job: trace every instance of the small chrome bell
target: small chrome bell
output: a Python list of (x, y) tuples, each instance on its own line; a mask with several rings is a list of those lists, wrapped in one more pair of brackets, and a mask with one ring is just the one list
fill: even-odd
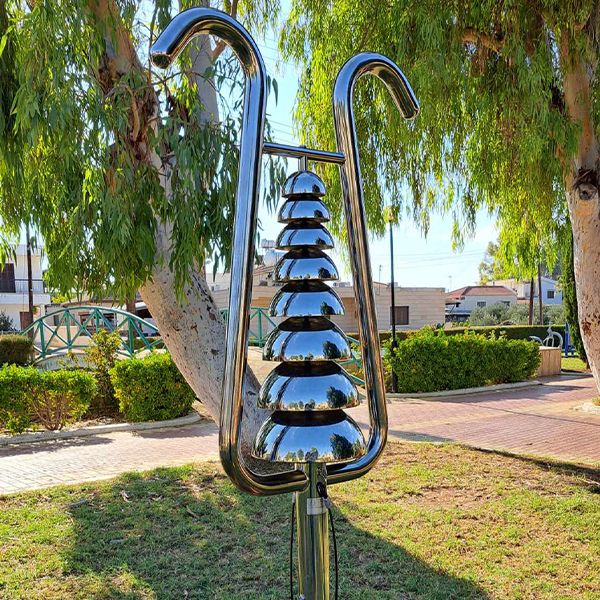
[(342, 409), (357, 406), (359, 402), (358, 390), (346, 371), (334, 361), (351, 357), (351, 348), (348, 338), (328, 317), (345, 313), (341, 299), (324, 281), (338, 280), (339, 276), (334, 263), (322, 250), (333, 248), (333, 238), (323, 224), (329, 220), (329, 212), (321, 199), (325, 194), (325, 185), (317, 175), (309, 171), (300, 171), (290, 176), (285, 183), (283, 196), (287, 199), (279, 211), (279, 221), (286, 224), (276, 243), (277, 248), (287, 251), (275, 267), (274, 280), (285, 284), (274, 297), (270, 307), (271, 316), (286, 318), (272, 332), (263, 350), (263, 359), (281, 362), (267, 377), (259, 392), (258, 406), (275, 411), (258, 432), (253, 449), (253, 457), (272, 462), (301, 463), (341, 463), (354, 460), (365, 454), (366, 444), (360, 428)]

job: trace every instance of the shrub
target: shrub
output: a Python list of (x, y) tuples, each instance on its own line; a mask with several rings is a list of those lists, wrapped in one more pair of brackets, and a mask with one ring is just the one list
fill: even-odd
[(538, 347), (535, 342), (488, 337), (472, 333), (448, 336), (429, 330), (423, 330), (419, 333), (399, 342), (393, 354), (388, 346), (385, 360), (396, 373), (398, 380), (398, 391), (406, 393), (428, 392), (476, 387), (491, 384), (520, 381), (532, 377), (538, 368), (540, 360)]
[(98, 387), (98, 391), (90, 408), (90, 412), (103, 415), (117, 412), (118, 404), (109, 371), (115, 366), (118, 351), (122, 343), (120, 335), (117, 331), (110, 332), (105, 329), (100, 329), (92, 337), (93, 345), (87, 347), (85, 351), (88, 363), (93, 372)]
[[(156, 336), (148, 336), (144, 339), (148, 344), (152, 346), (152, 349), (164, 349), (164, 343), (160, 337)], [(142, 350), (148, 348), (141, 337), (135, 337), (134, 340), (134, 350)]]
[(9, 316), (3, 311), (0, 311), (0, 332), (12, 332), (16, 331), (13, 319)]
[(86, 411), (96, 391), (96, 384), (92, 375), (86, 372), (73, 370), (39, 371), (33, 367), (22, 367), (11, 365), (0, 368), (0, 425), (14, 433), (22, 432), (34, 422), (38, 422), (47, 429), (54, 430), (62, 429), (66, 425), (78, 420)]
[(14, 334), (0, 335), (0, 366), (7, 364), (25, 365), (28, 364), (33, 353), (33, 341), (30, 337)]
[(195, 395), (177, 368), (170, 355), (165, 353), (151, 355), (142, 359), (135, 358), (118, 361), (110, 373), (116, 396), (119, 401), (120, 410), (128, 421), (164, 420), (178, 417), (188, 413), (195, 399)]
[[(541, 326), (539, 325), (496, 325), (498, 326), (472, 327), (453, 327), (449, 329), (433, 328), (428, 326), (418, 330), (403, 330), (397, 331), (397, 340), (401, 341), (416, 335), (420, 335), (423, 331), (435, 331), (441, 335), (451, 336), (456, 335), (462, 335), (468, 332), (474, 333), (488, 337), (529, 340), (530, 336), (536, 336), (543, 340), (547, 335), (548, 325)], [(391, 339), (391, 331), (379, 331), (380, 342), (384, 343)], [(552, 330), (559, 333), (564, 337), (564, 325), (556, 325), (552, 324)], [(358, 333), (349, 333), (348, 336), (358, 339)]]

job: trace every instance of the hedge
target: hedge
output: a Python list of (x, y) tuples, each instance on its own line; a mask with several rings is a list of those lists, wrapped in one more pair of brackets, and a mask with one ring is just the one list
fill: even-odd
[(6, 335), (0, 335), (0, 366), (7, 364), (25, 365), (29, 363), (33, 352), (33, 343), (32, 339), (26, 336), (14, 334), (8, 334)]
[(143, 359), (134, 358), (120, 361), (109, 371), (119, 405), (120, 410), (128, 421), (166, 420), (185, 415), (189, 412), (195, 399), (195, 395), (177, 368), (170, 355), (165, 353), (151, 355)]
[(96, 382), (91, 374), (76, 370), (40, 371), (33, 367), (21, 367), (14, 364), (0, 368), (0, 427), (14, 433), (20, 432), (35, 424), (40, 424), (47, 429), (56, 430), (80, 419), (87, 409), (96, 391)]
[[(525, 325), (498, 325), (496, 326), (487, 326), (455, 327), (447, 329), (435, 329), (434, 331), (439, 334), (448, 336), (461, 335), (467, 332), (471, 332), (489, 337), (503, 337), (507, 339), (522, 340), (529, 340), (530, 336), (536, 336), (543, 340), (548, 336), (548, 325), (535, 325), (531, 326)], [(423, 329), (417, 330), (400, 330), (396, 332), (396, 337), (399, 342), (421, 333)], [(383, 343), (391, 339), (391, 331), (379, 331), (380, 341)], [(560, 334), (564, 340), (565, 330), (564, 325), (551, 325), (552, 330)], [(359, 340), (359, 333), (348, 333), (347, 335)], [(431, 330), (431, 327), (425, 327), (424, 330)]]
[(540, 364), (540, 356), (538, 346), (535, 342), (502, 338), (495, 338), (470, 332), (460, 335), (440, 335), (431, 330), (425, 330), (399, 342), (392, 355), (391, 350), (388, 343), (385, 360), (389, 368), (393, 368), (398, 380), (398, 391), (404, 393), (429, 392), (476, 387), (493, 384), (522, 381), (532, 378)]

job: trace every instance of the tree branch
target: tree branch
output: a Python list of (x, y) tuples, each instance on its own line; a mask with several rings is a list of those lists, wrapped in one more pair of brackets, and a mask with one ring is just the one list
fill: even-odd
[[(211, 58), (214, 63), (217, 59), (224, 50), (226, 48), (226, 44), (223, 40), (219, 40), (212, 51)], [(238, 4), (238, 0), (233, 0), (227, 11), (234, 19), (237, 15)]]
[(461, 38), (462, 42), (466, 44), (469, 43), (478, 46), (484, 47), (498, 54), (499, 54), (503, 46), (503, 40), (482, 33), (477, 31), (473, 28), (466, 28), (462, 30)]

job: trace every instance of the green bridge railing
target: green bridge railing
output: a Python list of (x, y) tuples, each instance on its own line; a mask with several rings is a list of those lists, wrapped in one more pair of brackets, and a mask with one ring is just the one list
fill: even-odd
[(118, 331), (121, 335), (121, 345), (118, 351), (121, 355), (132, 356), (137, 352), (144, 349), (151, 350), (162, 343), (158, 329), (152, 324), (129, 312), (115, 308), (85, 305), (66, 308), (50, 313), (39, 318), (20, 332), (24, 335), (30, 335), (34, 341), (35, 361), (39, 362), (56, 355), (61, 355), (67, 352), (83, 352), (90, 344), (90, 339), (99, 330)]
[[(120, 355), (131, 357), (142, 349), (151, 350), (163, 344), (156, 326), (133, 314), (120, 309), (107, 307), (82, 305), (64, 308), (39, 318), (20, 333), (31, 336), (34, 340), (35, 362), (40, 362), (52, 357), (63, 355), (67, 352), (83, 352), (89, 346), (92, 336), (100, 329), (120, 332), (121, 338)], [(251, 307), (250, 312), (249, 344), (263, 348), (269, 334), (278, 324), (268, 316), (268, 309), (260, 307)], [(352, 379), (361, 386), (365, 382), (355, 374), (363, 370), (358, 340), (349, 337), (353, 350), (353, 357), (339, 363), (350, 370)], [(220, 312), (226, 321), (229, 311), (223, 308)]]

